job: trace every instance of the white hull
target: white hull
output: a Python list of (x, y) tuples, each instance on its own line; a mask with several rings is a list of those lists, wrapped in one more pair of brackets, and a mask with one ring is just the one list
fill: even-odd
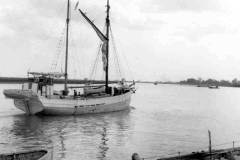
[(6, 97), (14, 99), (14, 103), (17, 108), (23, 111), (28, 115), (32, 115), (40, 113), (46, 115), (78, 115), (94, 113), (101, 113), (119, 111), (129, 109), (130, 102), (131, 98), (131, 92), (127, 92), (127, 93), (115, 96), (110, 96), (98, 98), (82, 98), (76, 99), (70, 98), (60, 99), (59, 97), (55, 97), (47, 98), (43, 96), (37, 96), (36, 98), (36, 95), (27, 97), (22, 96), (21, 91), (22, 90), (18, 90), (19, 96), (18, 95), (17, 97), (15, 92), (13, 97), (11, 93), (14, 90), (5, 90), (4, 93)]

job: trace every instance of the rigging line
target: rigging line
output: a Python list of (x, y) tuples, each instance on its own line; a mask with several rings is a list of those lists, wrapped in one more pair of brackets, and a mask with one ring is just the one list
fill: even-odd
[(117, 77), (116, 78), (122, 79), (120, 78), (124, 77), (122, 73), (120, 68), (121, 68), (119, 64), (119, 60), (118, 59), (117, 54), (118, 53), (114, 52), (113, 58), (115, 66), (116, 74)]
[(56, 48), (56, 53), (54, 57), (53, 58), (52, 63), (50, 67), (50, 71), (56, 71), (57, 65), (59, 60), (60, 54), (61, 56), (61, 51), (63, 47), (64, 39), (63, 40), (65, 33), (66, 23), (65, 26), (62, 31), (59, 38)]
[[(110, 68), (114, 68), (115, 72), (113, 72), (117, 74), (117, 76), (119, 76), (120, 75), (118, 71), (117, 63), (115, 53), (113, 54), (115, 55), (111, 54), (113, 55), (109, 55), (109, 57), (110, 61), (108, 62), (112, 62), (108, 65), (113, 66)], [(112, 46), (112, 44), (110, 49), (109, 47), (110, 50), (114, 50)], [(112, 76), (111, 76), (112, 78), (114, 77)], [(120, 77), (118, 77), (116, 77), (118, 78)]]
[[(73, 78), (76, 78), (76, 74), (78, 71), (78, 66), (79, 68), (78, 64), (80, 64), (75, 62), (78, 60), (76, 53), (77, 55), (77, 51), (75, 45), (76, 47), (76, 44), (73, 37), (72, 39), (71, 37), (71, 43), (70, 43), (72, 47), (70, 48), (73, 50), (70, 50), (70, 54), (72, 55), (72, 58), (69, 59), (71, 60), (73, 65), (72, 64), (73, 68), (73, 75), (74, 73)], [(70, 35), (72, 34), (72, 30), (70, 28), (69, 32), (69, 36)], [(73, 27), (69, 27), (71, 28)]]
[(101, 57), (100, 59), (101, 55), (100, 53), (102, 52), (99, 52), (98, 59), (96, 62), (96, 65), (94, 70), (93, 79), (96, 79), (97, 75), (97, 71), (100, 61)]
[[(94, 79), (96, 75), (97, 69), (97, 68), (99, 61), (101, 51), (102, 45), (102, 41), (100, 41), (97, 49), (97, 55), (95, 60), (94, 63), (91, 68), (92, 68), (92, 70), (89, 77), (90, 79)], [(103, 33), (106, 29), (106, 23), (103, 28)]]
[[(65, 39), (64, 38), (66, 27), (66, 22), (64, 28), (63, 26), (63, 30), (64, 31), (60, 32), (60, 36), (58, 37), (58, 41), (57, 41), (55, 53), (53, 57), (52, 57), (53, 59), (51, 63), (50, 64), (49, 68), (51, 72), (57, 72), (57, 68), (59, 64), (58, 65), (59, 59), (61, 56), (61, 51), (64, 45), (63, 44)], [(60, 11), (65, 10), (66, 5), (65, 3), (61, 3), (60, 8), (59, 6), (57, 10)], [(56, 29), (55, 27), (51, 32), (53, 31), (55, 34), (57, 32), (54, 32)]]
[(56, 50), (56, 53), (55, 58), (56, 58), (55, 62), (53, 58), (52, 69), (56, 69), (57, 64), (61, 53), (61, 49), (63, 48), (62, 43), (63, 41), (64, 31), (62, 31), (59, 42), (58, 42)]
[(118, 70), (120, 74), (120, 76), (122, 76), (120, 62), (119, 63), (118, 51), (116, 47), (115, 39), (113, 34), (111, 26), (110, 27), (111, 34), (113, 45), (113, 47), (115, 51), (116, 59), (118, 67)]
[[(101, 54), (98, 55), (97, 65), (96, 63), (95, 72), (94, 72), (93, 78), (94, 80), (97, 80), (97, 70), (99, 65), (102, 65), (100, 63), (101, 60), (100, 60), (101, 59), (100, 57), (101, 57)], [(102, 68), (101, 66), (100, 68)], [(100, 52), (101, 53), (101, 52)], [(102, 71), (102, 70), (101, 71)]]
[(123, 77), (121, 72), (119, 63), (116, 51), (115, 50), (113, 46), (112, 49), (114, 50), (113, 54), (114, 52), (113, 56), (114, 64), (115, 64), (115, 68), (117, 75), (116, 76), (118, 77), (115, 77), (121, 79)]
[(60, 65), (61, 73), (64, 73), (65, 60), (65, 56), (64, 51), (62, 55), (61, 53)]
[(103, 71), (102, 74), (101, 80), (104, 80), (105, 78), (105, 73)]
[[(117, 64), (119, 62), (117, 62), (115, 54), (114, 55), (113, 57), (115, 58), (113, 58), (115, 66), (116, 67), (114, 67), (117, 75), (116, 76), (118, 77), (115, 77), (121, 79), (122, 76), (120, 72), (119, 71)], [(114, 49), (113, 48), (113, 50), (114, 50)]]
[(57, 69), (56, 68), (60, 55), (63, 48), (63, 44), (64, 40), (63, 40), (65, 33), (64, 35), (64, 30), (63, 32), (60, 38), (61, 38), (58, 44), (57, 51), (55, 52), (57, 52), (56, 56), (56, 60), (54, 65), (56, 65), (52, 67), (56, 67), (53, 69)]
[(91, 69), (92, 67), (90, 74), (89, 73), (89, 78), (90, 80), (94, 78), (93, 77), (95, 72), (96, 64), (97, 66), (98, 57), (100, 53), (100, 50), (101, 46), (99, 43), (97, 51), (97, 56), (95, 57), (94, 64), (93, 62)]
[(121, 69), (118, 56), (117, 51), (117, 50), (115, 42), (115, 38), (114, 38), (111, 25), (110, 26), (110, 35), (112, 39), (112, 42), (115, 55), (115, 59), (113, 59), (117, 61), (117, 65), (119, 66), (116, 66), (116, 70), (117, 68), (118, 70), (120, 77), (122, 77)]
[[(64, 31), (62, 31), (61, 33), (60, 31), (60, 36), (58, 38), (56, 46), (55, 54), (53, 54), (52, 59), (52, 60), (49, 65), (49, 68), (48, 68), (50, 72), (54, 72), (56, 69), (57, 63), (55, 59), (56, 58), (57, 60), (59, 56), (58, 53), (60, 49), (61, 51), (61, 46), (60, 46), (61, 44), (62, 36), (64, 33)], [(65, 9), (65, 4), (63, 5), (62, 3), (61, 7), (57, 8), (59, 9), (59, 11), (63, 10), (64, 7)], [(49, 30), (51, 31), (49, 32), (53, 33), (53, 32), (55, 33), (56, 28), (53, 28)]]
[[(74, 69), (73, 69), (75, 73), (75, 78), (79, 77), (78, 76), (83, 78), (84, 76), (84, 70), (81, 64), (84, 62), (84, 61), (83, 57), (78, 57), (83, 54), (78, 54), (78, 50), (77, 43), (75, 43), (75, 39), (73, 38), (71, 38), (72, 50), (71, 52), (72, 58), (69, 58), (72, 60)], [(73, 29), (70, 29), (70, 35), (72, 35)], [(82, 63), (78, 63), (78, 62), (82, 62)], [(71, 26), (70, 28), (72, 28)]]
[(97, 55), (95, 59), (94, 63), (92, 67), (93, 68), (91, 72), (89, 77), (91, 81), (91, 79), (94, 79), (94, 75), (96, 71), (97, 63), (98, 65), (98, 60), (100, 56), (101, 50), (101, 45), (102, 47), (101, 43), (98, 48)]
[(93, 78), (93, 76), (95, 72), (96, 66), (98, 61), (98, 57), (100, 53), (101, 45), (102, 44), (99, 44), (97, 50), (97, 55), (93, 64), (91, 68), (92, 68), (92, 70), (89, 77), (91, 78), (89, 79)]
[[(122, 48), (122, 47), (119, 48), (123, 51), (120, 51), (121, 55), (122, 55), (127, 66), (128, 72), (129, 72), (131, 77), (129, 78), (134, 80), (134, 75), (131, 69), (126, 57)], [(119, 41), (120, 46), (121, 44), (121, 42)]]

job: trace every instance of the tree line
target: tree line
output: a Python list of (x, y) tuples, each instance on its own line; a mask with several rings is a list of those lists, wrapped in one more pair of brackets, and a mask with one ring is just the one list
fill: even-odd
[(235, 77), (232, 81), (224, 80), (219, 80), (221, 81), (214, 79), (210, 79), (204, 80), (200, 78), (197, 79), (193, 78), (189, 78), (185, 80), (178, 82), (181, 84), (196, 85), (203, 85), (210, 86), (208, 85), (220, 86), (235, 87), (240, 87), (240, 81), (236, 78)]

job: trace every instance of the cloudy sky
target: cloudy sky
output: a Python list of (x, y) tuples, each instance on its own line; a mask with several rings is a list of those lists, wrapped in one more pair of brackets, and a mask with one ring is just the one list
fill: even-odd
[[(114, 38), (118, 52), (118, 58), (120, 62), (122, 75), (129, 79), (142, 80), (170, 80), (175, 81), (192, 77), (224, 79), (230, 80), (236, 77), (240, 79), (240, 1), (234, 0), (133, 0), (110, 0), (111, 6), (111, 19)], [(66, 0), (13, 0), (9, 1), (5, 0), (0, 0), (0, 46), (1, 50), (0, 55), (0, 76), (26, 76), (26, 71), (49, 71), (54, 64), (57, 63), (56, 69), (60, 71), (63, 67), (64, 55), (64, 37), (66, 6)], [(80, 78), (89, 77), (97, 54), (99, 39), (87, 23), (78, 12), (73, 10), (76, 1), (72, 1), (70, 39), (70, 65), (69, 70), (71, 78)], [(79, 6), (94, 22), (101, 30), (104, 26), (105, 6), (106, 0), (80, 0)], [(98, 69), (101, 70), (101, 62), (99, 62)], [(113, 66), (111, 72), (117, 71)], [(112, 78), (116, 76), (112, 73)]]

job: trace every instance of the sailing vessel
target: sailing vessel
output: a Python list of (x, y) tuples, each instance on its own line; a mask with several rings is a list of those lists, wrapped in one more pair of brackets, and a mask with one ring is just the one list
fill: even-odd
[(217, 85), (209, 85), (208, 88), (211, 89), (219, 89), (219, 86)]
[[(13, 99), (16, 107), (24, 112), (29, 115), (39, 114), (52, 115), (77, 115), (93, 113), (97, 113), (119, 111), (129, 109), (131, 98), (131, 94), (135, 92), (134, 82), (130, 85), (122, 81), (115, 85), (109, 85), (109, 40), (110, 18), (109, 20), (110, 9), (109, 0), (107, 0), (106, 25), (106, 34), (102, 33), (90, 19), (86, 15), (86, 14), (79, 9), (80, 13), (83, 17), (93, 28), (97, 34), (101, 41), (101, 49), (102, 53), (103, 67), (105, 74), (105, 85), (94, 85), (88, 84), (84, 86), (68, 86), (68, 37), (70, 17), (70, 1), (68, 0), (67, 4), (66, 33), (66, 41), (65, 64), (65, 73), (54, 73), (32, 72), (28, 72), (28, 75), (32, 75), (31, 76), (28, 83), (23, 84), (22, 89), (7, 89), (3, 91), (4, 95), (8, 98)], [(54, 91), (54, 79), (60, 78), (64, 76), (64, 90), (58, 91)], [(80, 95), (76, 90), (80, 88), (84, 91)], [(69, 90), (74, 90), (73, 94), (70, 94)]]

